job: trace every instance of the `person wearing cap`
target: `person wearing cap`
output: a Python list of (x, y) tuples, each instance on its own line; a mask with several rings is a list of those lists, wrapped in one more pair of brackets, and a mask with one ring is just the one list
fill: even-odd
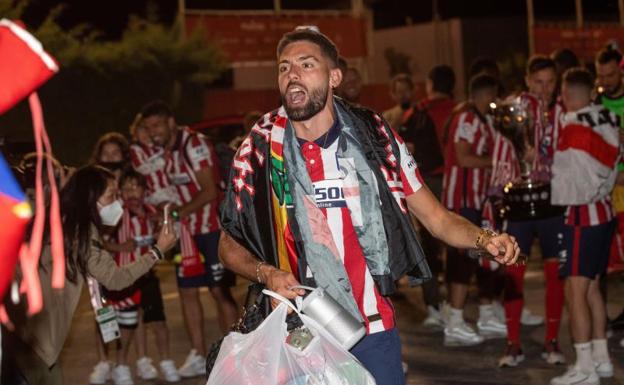
[(268, 289), (290, 299), (305, 295), (304, 291), (292, 287), (299, 284), (322, 288), (352, 315), (366, 326), (367, 335), (350, 351), (374, 377), (377, 385), (405, 385), (401, 361), (401, 348), (394, 309), (388, 296), (395, 292), (395, 281), (408, 273), (421, 282), (430, 279), (431, 275), (410, 220), (410, 212), (435, 236), (454, 247), (482, 249), (504, 264), (515, 263), (519, 252), (516, 242), (506, 234), (499, 235), (482, 229), (445, 209), (424, 184), (414, 160), (403, 141), (378, 113), (334, 97), (334, 90), (341, 82), (337, 48), (325, 35), (311, 30), (299, 30), (285, 34), (277, 46), (278, 81), (283, 107), (263, 115), (241, 145), (234, 160), (221, 215), (222, 232), (219, 248), (220, 257), (226, 267), (248, 279), (266, 285)]

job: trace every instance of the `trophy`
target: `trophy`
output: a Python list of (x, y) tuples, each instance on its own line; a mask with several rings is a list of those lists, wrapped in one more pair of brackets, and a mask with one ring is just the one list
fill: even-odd
[(499, 215), (502, 219), (517, 221), (547, 218), (559, 214), (559, 209), (551, 205), (551, 191), (550, 182), (534, 178), (532, 162), (526, 159), (528, 151), (534, 151), (535, 129), (536, 119), (547, 119), (547, 116), (535, 116), (529, 100), (530, 96), (525, 97), (518, 97), (493, 106), (494, 128), (510, 141), (513, 146), (520, 165), (520, 176), (506, 184), (503, 188), (502, 200), (494, 203)]

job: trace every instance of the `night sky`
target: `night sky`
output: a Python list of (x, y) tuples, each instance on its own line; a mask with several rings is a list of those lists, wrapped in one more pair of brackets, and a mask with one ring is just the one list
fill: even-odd
[[(59, 21), (64, 26), (69, 27), (82, 23), (89, 23), (96, 29), (103, 32), (105, 37), (113, 39), (118, 38), (126, 23), (130, 14), (145, 15), (149, 2), (157, 8), (159, 20), (167, 24), (173, 23), (177, 9), (177, 0), (32, 0), (24, 19), (28, 24), (35, 25), (42, 20), (52, 7), (62, 3), (67, 5)], [(438, 9), (442, 19), (457, 17), (505, 17), (526, 15), (526, 0), (438, 0)], [(426, 22), (432, 19), (432, 2), (424, 0), (364, 0), (374, 11), (375, 18), (374, 22), (375, 28), (386, 28), (405, 24), (407, 22)], [(534, 0), (537, 20), (574, 20), (574, 0)], [(240, 9), (272, 9), (274, 0), (186, 0), (187, 8)], [(617, 0), (604, 0), (600, 1), (584, 0), (583, 4), (586, 21), (618, 21)], [(303, 3), (308, 7), (343, 9), (349, 7), (350, 0), (317, 0), (313, 1), (293, 0), (282, 0), (282, 8), (287, 9), (299, 9)]]

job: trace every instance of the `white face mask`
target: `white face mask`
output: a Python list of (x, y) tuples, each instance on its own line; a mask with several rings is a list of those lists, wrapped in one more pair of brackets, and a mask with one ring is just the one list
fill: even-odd
[(123, 208), (122, 204), (120, 200), (117, 200), (105, 206), (101, 206), (99, 210), (99, 214), (103, 225), (113, 227), (117, 225), (123, 214)]

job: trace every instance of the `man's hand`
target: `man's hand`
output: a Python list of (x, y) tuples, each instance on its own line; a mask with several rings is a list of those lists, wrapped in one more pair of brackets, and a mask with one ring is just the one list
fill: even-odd
[(482, 244), (485, 249), (491, 254), (498, 263), (505, 265), (511, 265), (517, 263), (520, 252), (519, 246), (515, 238), (507, 234), (501, 234), (493, 237), (486, 238)]
[[(261, 273), (265, 279), (263, 280), (266, 284), (267, 289), (275, 292), (288, 299), (294, 299), (298, 296), (302, 296), (305, 294), (305, 290), (301, 289), (292, 289), (292, 287), (300, 284), (292, 273), (267, 265), (261, 265)], [(277, 307), (281, 302), (273, 298), (271, 301), (273, 308)], [(289, 313), (293, 311), (289, 307)]]

